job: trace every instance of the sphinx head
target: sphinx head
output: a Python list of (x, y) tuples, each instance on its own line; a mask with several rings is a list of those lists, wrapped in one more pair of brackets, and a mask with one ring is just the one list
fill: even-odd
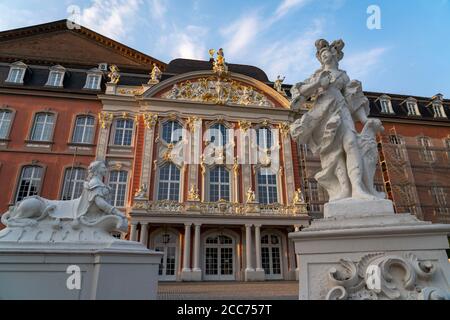
[(95, 161), (90, 164), (88, 169), (89, 171), (90, 176), (99, 176), (104, 177), (107, 173), (107, 169), (106, 165), (104, 161)]

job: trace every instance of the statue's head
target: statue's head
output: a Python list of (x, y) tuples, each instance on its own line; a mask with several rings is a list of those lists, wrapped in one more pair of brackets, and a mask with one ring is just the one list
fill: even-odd
[(343, 59), (344, 55), (343, 50), (345, 43), (341, 40), (337, 40), (330, 44), (329, 42), (323, 39), (321, 39), (316, 41), (315, 45), (317, 50), (316, 55), (317, 58), (322, 65), (329, 64), (333, 63), (333, 62), (337, 63)]
[(105, 176), (107, 172), (107, 168), (106, 165), (104, 161), (95, 161), (91, 163), (88, 169), (91, 176), (92, 175), (96, 175)]

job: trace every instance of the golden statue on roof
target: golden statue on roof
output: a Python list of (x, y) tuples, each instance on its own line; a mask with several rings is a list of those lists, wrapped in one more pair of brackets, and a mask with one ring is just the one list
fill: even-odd
[[(228, 67), (225, 62), (224, 52), (222, 48), (221, 48), (217, 51), (217, 55), (215, 60), (213, 63), (213, 71), (219, 76), (227, 75), (228, 73)], [(210, 48), (209, 53), (212, 59), (214, 59), (214, 54), (215, 50)]]

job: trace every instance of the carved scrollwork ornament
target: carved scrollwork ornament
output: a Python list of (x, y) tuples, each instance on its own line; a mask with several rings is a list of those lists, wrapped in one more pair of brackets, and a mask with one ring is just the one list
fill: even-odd
[(329, 283), (331, 287), (325, 297), (328, 300), (364, 300), (368, 299), (373, 300), (400, 300), (433, 300), (450, 299), (450, 293), (442, 288), (435, 288), (431, 285), (435, 274), (437, 265), (430, 261), (419, 261), (417, 257), (411, 253), (407, 253), (402, 256), (394, 255), (389, 255), (382, 253), (373, 253), (365, 256), (357, 263), (346, 259), (340, 260), (339, 267), (334, 267), (329, 270), (328, 277)]

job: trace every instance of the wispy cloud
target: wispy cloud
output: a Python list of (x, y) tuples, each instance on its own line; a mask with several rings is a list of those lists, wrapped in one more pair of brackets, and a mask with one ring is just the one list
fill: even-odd
[(308, 4), (312, 0), (283, 0), (276, 10), (275, 13), (272, 18), (275, 21), (282, 18), (284, 16), (291, 11), (291, 10), (300, 8)]
[(351, 78), (356, 78), (362, 80), (373, 71), (382, 63), (382, 59), (384, 55), (389, 49), (385, 47), (378, 47), (367, 51), (352, 54), (344, 58), (342, 63), (342, 67), (347, 70), (348, 73)]
[(246, 47), (249, 46), (258, 34), (261, 28), (260, 19), (258, 15), (254, 14), (253, 15), (240, 18), (222, 31), (222, 35), (227, 39), (224, 47), (225, 47), (230, 55), (236, 55)]
[(180, 30), (176, 26), (172, 26), (172, 30), (168, 36), (161, 36), (159, 40), (159, 47), (164, 50), (168, 50), (172, 59), (176, 58), (197, 59), (203, 59), (207, 51), (204, 41), (206, 35), (208, 31), (207, 27), (202, 27), (193, 25), (189, 25)]
[(133, 28), (133, 23), (139, 15), (139, 7), (143, 4), (142, 0), (93, 0), (92, 4), (83, 10), (80, 19), (81, 24), (115, 40), (123, 40)]
[(319, 65), (315, 58), (315, 50), (314, 43), (323, 32), (325, 26), (325, 22), (321, 20), (315, 20), (311, 28), (304, 31), (298, 36), (294, 38), (285, 38), (278, 41), (265, 48), (261, 48), (261, 54), (258, 62), (268, 75), (270, 79), (275, 79), (278, 75), (282, 75), (286, 76), (286, 81), (291, 83), (301, 80), (300, 78), (306, 76), (314, 71), (314, 66)]

